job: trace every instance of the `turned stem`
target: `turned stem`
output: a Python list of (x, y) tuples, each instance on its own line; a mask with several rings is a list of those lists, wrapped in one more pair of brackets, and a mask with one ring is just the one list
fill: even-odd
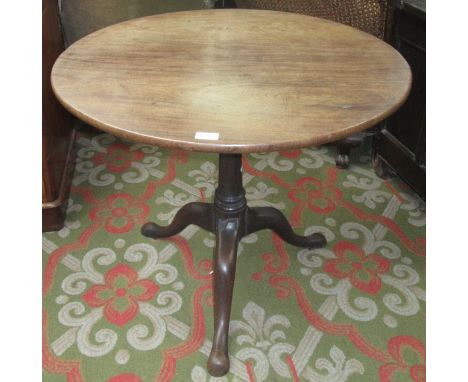
[(246, 207), (245, 191), (242, 182), (242, 154), (220, 154), (219, 157), (218, 182), (218, 186), (215, 192), (215, 198), (214, 203), (217, 208), (222, 211), (225, 212), (237, 211)]

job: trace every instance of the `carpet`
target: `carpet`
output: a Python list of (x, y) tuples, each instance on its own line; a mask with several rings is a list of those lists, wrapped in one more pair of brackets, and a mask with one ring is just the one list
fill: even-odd
[(213, 302), (210, 273), (214, 236), (192, 225), (172, 239), (153, 241), (139, 234), (139, 227), (149, 219), (164, 225), (170, 222), (178, 208), (190, 201), (212, 201), (217, 179), (217, 155), (168, 150), (118, 139), (108, 134), (95, 135), (81, 132), (77, 142), (77, 160), (64, 229), (43, 234), (43, 381), (48, 382), (63, 381), (88, 382), (205, 381), (425, 381), (425, 204), (398, 178), (388, 181), (378, 178), (371, 168), (369, 143), (354, 152), (349, 170), (337, 170), (334, 165), (334, 149), (328, 146), (244, 156), (243, 173), (249, 206), (273, 206), (283, 211), (299, 234), (321, 231), (328, 240), (327, 248), (312, 250), (297, 248), (284, 243), (269, 230), (246, 236), (239, 246), (236, 278), (230, 328), (230, 348), (231, 370), (225, 377), (213, 378), (206, 373), (206, 361), (211, 347)]

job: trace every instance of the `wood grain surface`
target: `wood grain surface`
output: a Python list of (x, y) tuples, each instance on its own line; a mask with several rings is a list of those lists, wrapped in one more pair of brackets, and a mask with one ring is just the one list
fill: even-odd
[[(97, 128), (134, 141), (190, 150), (230, 153), (257, 152), (298, 148), (317, 145), (340, 139), (374, 125), (395, 111), (407, 97), (411, 83), (411, 73), (408, 65), (396, 50), (377, 38), (347, 26), (304, 15), (269, 11), (228, 9), (169, 13), (132, 20), (100, 30), (76, 42), (59, 57), (52, 70), (52, 86), (60, 102), (73, 114)], [(218, 140), (196, 139), (197, 132), (218, 134)]]

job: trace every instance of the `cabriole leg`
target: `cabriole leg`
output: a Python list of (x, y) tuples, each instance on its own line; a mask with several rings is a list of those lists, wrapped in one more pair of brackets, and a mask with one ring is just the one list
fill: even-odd
[(221, 376), (225, 374), (229, 371), (228, 343), (228, 337), (231, 307), (235, 275), (237, 252), (237, 248), (239, 240), (239, 218), (230, 218), (219, 220), (217, 224), (216, 235), (216, 246), (214, 256), (214, 332), (212, 349), (209, 357), (207, 366), (209, 373), (213, 376)]
[(290, 224), (282, 212), (272, 207), (257, 207), (248, 209), (246, 220), (246, 235), (263, 229), (271, 229), (287, 243), (300, 247), (310, 248), (312, 249), (324, 247), (327, 243), (324, 235), (320, 233), (316, 233), (306, 236), (297, 235), (293, 230)]
[(213, 204), (194, 202), (185, 205), (177, 212), (171, 223), (167, 226), (160, 226), (152, 222), (145, 223), (141, 228), (141, 232), (144, 236), (155, 239), (166, 238), (178, 234), (190, 224), (194, 224), (211, 232), (214, 232), (214, 219)]

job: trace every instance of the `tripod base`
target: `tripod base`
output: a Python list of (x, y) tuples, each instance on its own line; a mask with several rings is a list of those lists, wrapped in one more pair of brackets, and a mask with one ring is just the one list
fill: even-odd
[(188, 203), (179, 210), (170, 225), (163, 227), (151, 222), (144, 224), (141, 231), (144, 236), (155, 239), (160, 239), (169, 237), (179, 233), (191, 223), (215, 234), (216, 240), (213, 265), (214, 269), (214, 333), (212, 350), (207, 363), (208, 372), (213, 376), (221, 376), (229, 372), (228, 341), (228, 335), (231, 305), (235, 274), (238, 244), (242, 237), (263, 229), (271, 229), (286, 242), (296, 246), (308, 248), (320, 248), (326, 246), (326, 238), (320, 233), (315, 233), (308, 236), (300, 236), (295, 234), (285, 216), (277, 209), (270, 207), (263, 207), (251, 208), (247, 206), (244, 189), (242, 185), (241, 160), (241, 154), (220, 154), (219, 167), (219, 184), (216, 190), (214, 203)]

